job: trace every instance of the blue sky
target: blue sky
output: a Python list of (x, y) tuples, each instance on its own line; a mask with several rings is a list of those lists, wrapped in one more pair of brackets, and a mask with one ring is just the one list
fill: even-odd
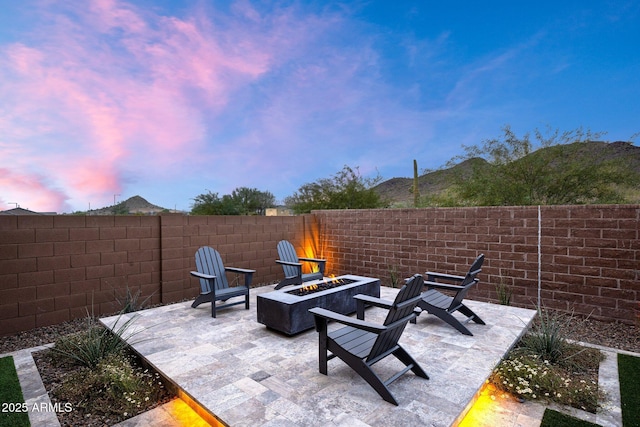
[(38, 211), (70, 212), (106, 206), (137, 194), (162, 207), (189, 210), (195, 196), (210, 191), (224, 195), (241, 186), (272, 192), (279, 201), (294, 193), (301, 185), (334, 175), (345, 165), (358, 168), (362, 176), (387, 178), (412, 176), (412, 160), (417, 158), (420, 170), (438, 168), (463, 151), (462, 147), (500, 136), (506, 124), (519, 135), (549, 126), (565, 132), (579, 127), (605, 133), (605, 141), (630, 140), (640, 129), (640, 1), (436, 2), (380, 1), (236, 1), (0, 0), (0, 210), (19, 206)]

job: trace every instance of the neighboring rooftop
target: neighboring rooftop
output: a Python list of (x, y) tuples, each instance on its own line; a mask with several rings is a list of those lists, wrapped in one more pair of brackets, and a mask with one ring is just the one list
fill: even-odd
[(3, 211), (0, 211), (0, 215), (56, 215), (56, 213), (54, 212), (36, 212), (26, 209), (19, 207)]

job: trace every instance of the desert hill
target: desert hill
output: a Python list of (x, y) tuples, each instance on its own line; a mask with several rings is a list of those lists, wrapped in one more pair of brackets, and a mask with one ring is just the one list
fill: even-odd
[[(582, 158), (597, 159), (603, 161), (610, 160), (626, 162), (633, 171), (640, 174), (640, 147), (635, 146), (631, 143), (619, 141), (610, 143), (609, 142), (594, 142), (569, 144), (569, 156), (578, 159)], [(421, 196), (434, 195), (442, 192), (453, 185), (454, 177), (459, 174), (470, 174), (474, 167), (480, 167), (488, 162), (480, 158), (472, 158), (450, 167), (426, 173), (418, 177), (418, 187)], [(411, 189), (413, 185), (413, 178), (395, 177), (380, 183), (373, 188), (386, 200), (390, 201), (391, 205), (403, 205), (412, 206), (413, 196)], [(529, 156), (540, 155), (546, 148), (532, 152)], [(410, 170), (409, 164), (406, 170)]]
[(163, 212), (168, 212), (168, 209), (149, 203), (148, 201), (140, 196), (136, 195), (115, 205), (109, 206), (101, 209), (91, 210), (86, 213), (89, 215), (112, 215), (116, 214), (121, 215), (134, 214), (143, 215), (154, 215)]

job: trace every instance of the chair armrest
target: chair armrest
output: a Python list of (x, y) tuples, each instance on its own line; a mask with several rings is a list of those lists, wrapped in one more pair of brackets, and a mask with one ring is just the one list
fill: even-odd
[(356, 301), (356, 317), (361, 320), (364, 320), (365, 314), (365, 306), (367, 305), (390, 309), (393, 304), (393, 302), (369, 295), (363, 294), (358, 294), (353, 297)]
[(280, 260), (276, 260), (276, 263), (287, 265), (294, 266), (302, 267), (302, 264), (300, 263), (293, 262)]
[(191, 271), (190, 274), (195, 277), (206, 280), (206, 285), (201, 282), (200, 284), (201, 288), (201, 293), (211, 293), (215, 299), (216, 291), (216, 287), (215, 285), (217, 277), (213, 275), (206, 274), (195, 271)]
[(207, 280), (216, 279), (216, 276), (212, 275), (210, 275), (194, 271), (192, 271), (189, 273), (193, 276)]
[(353, 298), (357, 300), (362, 301), (367, 304), (378, 307), (385, 308), (389, 308), (393, 305), (393, 301), (386, 300), (376, 297), (364, 294), (356, 294)]
[(243, 274), (245, 279), (244, 287), (250, 288), (253, 277), (253, 273), (254, 274), (256, 270), (231, 267), (225, 267), (225, 271), (235, 272), (236, 273)]
[(256, 271), (257, 270), (239, 268), (231, 267), (225, 267), (225, 270), (228, 271), (242, 274), (255, 273)]
[[(454, 291), (456, 292), (461, 290), (465, 288), (467, 286), (463, 286), (452, 284), (441, 283), (437, 282), (425, 281), (424, 284), (428, 289), (440, 289)], [(478, 279), (474, 279), (474, 281), (470, 284), (475, 284), (479, 281)]]
[(407, 300), (401, 302), (397, 304), (397, 308), (400, 309), (413, 305), (413, 306), (417, 305), (422, 298), (422, 294), (420, 294)]
[(320, 263), (324, 263), (327, 261), (324, 259), (319, 259), (302, 257), (298, 257), (299, 260), (310, 262)]
[(386, 326), (375, 324), (347, 316), (328, 310), (318, 307), (316, 307), (309, 310), (314, 316), (333, 321), (349, 326), (377, 334), (379, 334), (388, 328)]
[(427, 276), (427, 281), (433, 281), (437, 278), (439, 279), (443, 279), (452, 281), (456, 281), (460, 282), (464, 280), (465, 276), (453, 275), (444, 273), (440, 273), (427, 271), (425, 274), (426, 278)]

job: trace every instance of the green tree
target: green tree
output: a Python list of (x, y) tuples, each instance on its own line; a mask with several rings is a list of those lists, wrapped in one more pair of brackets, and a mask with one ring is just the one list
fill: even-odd
[(218, 196), (218, 193), (213, 193), (209, 190), (207, 193), (201, 194), (195, 197), (191, 212), (192, 215), (239, 215), (240, 211), (239, 207), (230, 195), (224, 195), (222, 198)]
[(617, 203), (625, 201), (620, 189), (636, 182), (639, 177), (619, 162), (600, 158), (593, 141), (602, 135), (579, 129), (561, 133), (556, 130), (543, 133), (536, 128), (533, 141), (528, 133), (519, 138), (509, 127), (505, 125), (503, 137), (484, 141), (480, 146), (465, 147), (467, 159), (482, 157), (485, 161), (468, 162), (472, 169), (463, 179), (461, 174), (456, 180), (455, 193), (461, 205), (541, 205), (604, 203)]
[(240, 187), (232, 191), (231, 197), (240, 209), (241, 214), (246, 215), (264, 215), (266, 208), (273, 207), (275, 206), (275, 196), (271, 193), (267, 191), (263, 192), (255, 188)]
[(271, 192), (263, 192), (253, 188), (240, 187), (233, 190), (232, 194), (219, 197), (218, 193), (209, 192), (195, 196), (191, 212), (192, 215), (263, 215), (266, 208), (275, 206), (275, 198)]
[(308, 213), (312, 210), (325, 209), (359, 209), (384, 207), (385, 205), (380, 196), (373, 188), (381, 179), (380, 177), (372, 178), (366, 178), (361, 176), (358, 170), (345, 165), (342, 170), (337, 173), (331, 178), (324, 178), (312, 183), (307, 183), (300, 187), (294, 195), (285, 198), (285, 205), (290, 208), (296, 213)]

